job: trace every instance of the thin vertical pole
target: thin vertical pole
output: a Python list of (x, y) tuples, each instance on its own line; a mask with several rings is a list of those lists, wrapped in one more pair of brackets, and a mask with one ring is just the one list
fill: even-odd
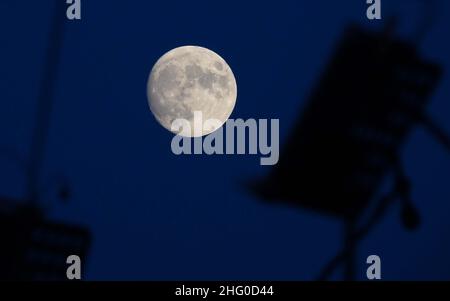
[(66, 16), (64, 9), (64, 5), (65, 1), (55, 0), (53, 21), (52, 21), (48, 47), (44, 59), (44, 69), (41, 78), (40, 90), (38, 95), (35, 122), (30, 149), (29, 167), (28, 171), (27, 196), (29, 202), (37, 202), (39, 191), (39, 178), (44, 158), (50, 124), (51, 113), (53, 108), (55, 85), (57, 78), (57, 73), (60, 61), (61, 51), (63, 39), (64, 23)]

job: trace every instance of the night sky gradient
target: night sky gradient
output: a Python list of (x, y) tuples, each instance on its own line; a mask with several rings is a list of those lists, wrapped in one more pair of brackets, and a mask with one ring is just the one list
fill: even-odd
[[(82, 21), (67, 21), (44, 166), (41, 175), (41, 184), (44, 188), (42, 204), (52, 218), (89, 227), (93, 235), (93, 244), (87, 261), (86, 280), (312, 280), (341, 246), (341, 225), (339, 221), (300, 209), (266, 204), (247, 192), (243, 184), (247, 180), (264, 176), (271, 167), (259, 165), (259, 156), (244, 155), (238, 156), (174, 156), (170, 149), (172, 134), (158, 124), (149, 110), (146, 95), (146, 84), (151, 67), (162, 54), (177, 46), (194, 45), (206, 47), (218, 53), (228, 62), (237, 79), (238, 97), (232, 118), (280, 118), (280, 138), (283, 143), (329, 59), (347, 24), (355, 22), (372, 29), (381, 28), (382, 22), (368, 22), (365, 1), (301, 0), (283, 1), (86, 1), (82, 3)], [(418, 127), (410, 137), (403, 153), (403, 161), (413, 184), (413, 197), (424, 222), (417, 232), (408, 232), (400, 225), (398, 205), (394, 206), (359, 248), (358, 277), (364, 280), (366, 256), (376, 254), (382, 258), (383, 280), (450, 280), (450, 155), (424, 130)], [(0, 1), (0, 149), (14, 149), (14, 154), (28, 158), (40, 82), (54, 7), (53, 1)], [(439, 10), (433, 26), (421, 45), (422, 56), (443, 65), (444, 76), (433, 96), (428, 112), (450, 133), (450, 39), (450, 2), (437, 0)], [(383, 16), (394, 15), (399, 17), (401, 36), (408, 37), (420, 20), (420, 1), (384, 1)], [(22, 198), (25, 191), (25, 177), (16, 161), (0, 156), (0, 195)], [(51, 184), (62, 174), (67, 177), (74, 193), (67, 204), (56, 200)]]

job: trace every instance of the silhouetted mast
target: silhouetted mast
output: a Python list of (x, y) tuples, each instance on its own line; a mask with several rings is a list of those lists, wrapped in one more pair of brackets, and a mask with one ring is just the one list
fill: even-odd
[(53, 106), (58, 69), (60, 61), (65, 19), (64, 6), (65, 1), (55, 0), (53, 21), (52, 21), (48, 47), (45, 54), (44, 63), (44, 69), (41, 78), (40, 89), (38, 93), (35, 124), (30, 149), (30, 155), (27, 176), (27, 191), (26, 196), (29, 202), (37, 202), (39, 197), (39, 179), (45, 157), (45, 153)]
[[(281, 153), (279, 162), (270, 172), (266, 179), (252, 187), (254, 191), (267, 201), (287, 203), (342, 219), (344, 226), (343, 250), (321, 271), (319, 279), (326, 280), (341, 263), (344, 268), (344, 278), (348, 280), (355, 279), (355, 259), (357, 244), (365, 237), (394, 201), (400, 201), (403, 225), (408, 229), (414, 229), (420, 224), (420, 218), (411, 198), (411, 186), (401, 163), (401, 151), (412, 129), (417, 125), (424, 125), (450, 151), (450, 139), (427, 115), (426, 108), (442, 74), (441, 66), (422, 58), (415, 43), (399, 40), (392, 34), (395, 29), (395, 18), (387, 23), (386, 30), (380, 33), (367, 31), (352, 25), (346, 32), (319, 83), (313, 92), (299, 120)], [(388, 174), (393, 176), (393, 188), (383, 196), (379, 196), (381, 185)], [(367, 219), (361, 220), (366, 209), (371, 214)], [(374, 210), (369, 209), (372, 202)]]

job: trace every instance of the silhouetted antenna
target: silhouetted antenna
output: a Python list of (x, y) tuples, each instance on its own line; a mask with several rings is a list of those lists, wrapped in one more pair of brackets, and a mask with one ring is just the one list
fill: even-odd
[(35, 125), (30, 150), (30, 157), (28, 175), (27, 196), (29, 201), (34, 202), (38, 200), (39, 196), (39, 178), (44, 158), (45, 151), (53, 106), (55, 88), (60, 60), (65, 20), (64, 7), (64, 1), (55, 0), (55, 5), (53, 21), (51, 25), (51, 33), (49, 38), (49, 42), (44, 61), (44, 72), (41, 77), (41, 83), (38, 98)]
[[(355, 26), (348, 29), (301, 116), (281, 154), (279, 162), (271, 171), (265, 180), (253, 186), (253, 190), (267, 201), (283, 202), (342, 219), (344, 224), (344, 249), (324, 269), (318, 279), (324, 280), (329, 277), (336, 267), (345, 263), (345, 279), (354, 279), (354, 261), (357, 245), (380, 219), (393, 201), (400, 200), (402, 207), (402, 221), (409, 230), (419, 226), (420, 219), (411, 199), (410, 183), (401, 166), (400, 152), (409, 134), (415, 125), (425, 123), (433, 134), (448, 147), (448, 137), (428, 118), (424, 118), (427, 104), (442, 72), (438, 65), (423, 60), (418, 54), (414, 45), (392, 38), (394, 19), (383, 33), (366, 32)], [(394, 187), (390, 193), (376, 200), (382, 183), (388, 174), (393, 174)], [(366, 222), (361, 225), (360, 218), (371, 202), (375, 202), (375, 208)]]
[[(41, 187), (42, 183), (39, 182), (39, 178), (42, 167), (51, 119), (51, 115), (53, 106), (55, 89), (63, 39), (65, 12), (64, 1), (55, 0), (54, 15), (51, 26), (48, 46), (45, 52), (43, 71), (39, 88), (36, 110), (35, 126), (32, 128), (33, 132), (28, 161), (15, 149), (3, 147), (0, 148), (0, 156), (17, 164), (17, 167), (24, 173), (26, 182), (25, 193), (25, 197), (27, 201), (36, 205), (39, 201), (41, 195), (44, 191), (41, 189), (49, 189), (48, 185)], [(59, 184), (60, 195), (63, 199), (69, 196), (69, 188), (64, 176), (60, 175), (60, 179), (48, 184)]]
[[(29, 162), (24, 162), (23, 158), (10, 150), (1, 152), (25, 170), (27, 176), (26, 199), (28, 203), (22, 204), (17, 200), (0, 197), (0, 235), (3, 244), (0, 250), (0, 280), (66, 280), (66, 258), (70, 255), (77, 255), (83, 258), (82, 264), (86, 264), (86, 257), (91, 241), (91, 235), (89, 230), (85, 228), (49, 220), (45, 215), (44, 208), (39, 204), (41, 191), (39, 179), (44, 157), (53, 106), (55, 89), (63, 39), (63, 35), (65, 20), (65, 1), (55, 0), (55, 10), (49, 40), (49, 44), (44, 61), (44, 71), (38, 97), (35, 125), (31, 145)], [(56, 183), (61, 187), (59, 198), (66, 199), (69, 195), (68, 186), (64, 177), (58, 177)]]

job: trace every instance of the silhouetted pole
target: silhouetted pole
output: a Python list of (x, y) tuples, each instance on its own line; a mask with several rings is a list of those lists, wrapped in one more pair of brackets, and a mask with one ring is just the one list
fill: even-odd
[(66, 17), (64, 9), (63, 10), (65, 1), (55, 0), (55, 10), (50, 32), (49, 41), (44, 60), (44, 69), (41, 78), (41, 82), (37, 102), (37, 106), (35, 124), (30, 149), (28, 170), (27, 195), (28, 201), (33, 202), (37, 202), (39, 191), (39, 178), (44, 158), (50, 124), (51, 113), (53, 108), (55, 85), (57, 78), (58, 67), (60, 62), (61, 51), (63, 39), (64, 23)]

